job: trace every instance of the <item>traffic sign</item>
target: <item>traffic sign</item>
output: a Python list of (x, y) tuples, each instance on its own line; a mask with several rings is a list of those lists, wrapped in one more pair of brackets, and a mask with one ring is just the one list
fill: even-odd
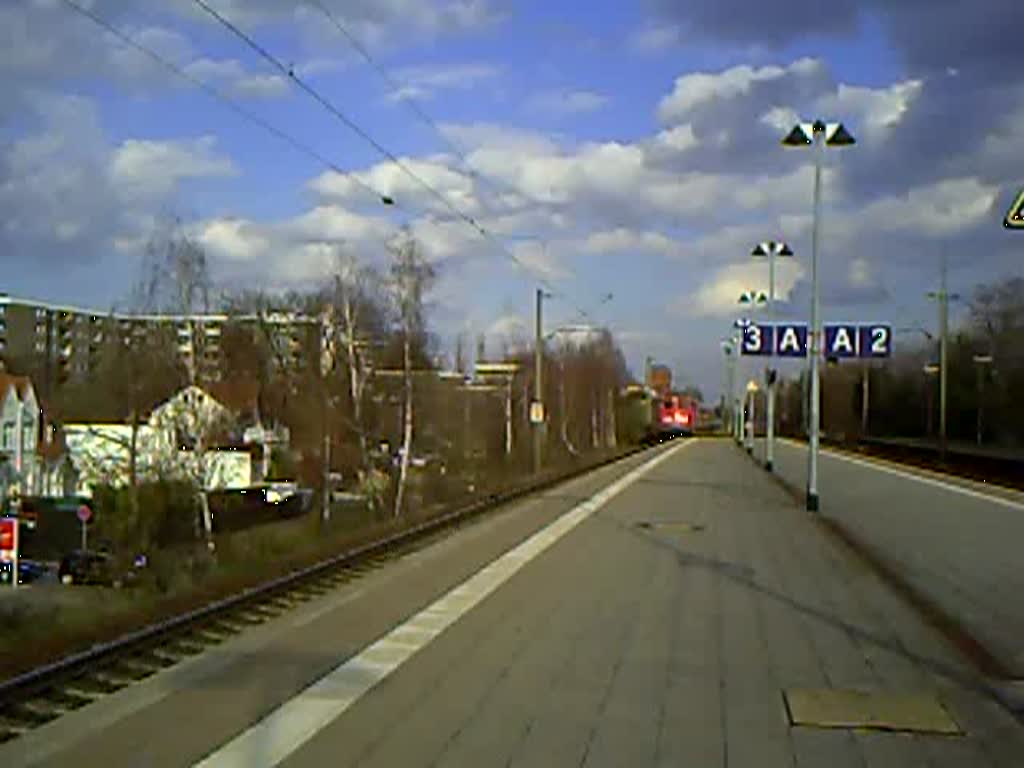
[(743, 328), (742, 343), (742, 355), (770, 355), (773, 349), (774, 329), (773, 325), (752, 323)]
[(868, 324), (859, 326), (860, 342), (860, 356), (864, 358), (881, 358), (890, 357), (892, 353), (892, 327), (887, 324)]
[(776, 326), (776, 355), (780, 357), (807, 357), (808, 328), (806, 324), (798, 323), (783, 323)]
[(828, 324), (824, 326), (825, 350), (825, 356), (835, 358), (854, 358), (858, 356), (860, 336), (856, 324)]
[(0, 561), (6, 562), (13, 558), (17, 552), (18, 538), (18, 518), (2, 518), (0, 521)]
[(1024, 188), (1018, 194), (1006, 215), (1004, 219), (1004, 226), (1009, 229), (1024, 229)]
[(78, 507), (77, 514), (78, 519), (84, 524), (88, 522), (92, 516), (92, 511), (88, 505), (84, 504)]

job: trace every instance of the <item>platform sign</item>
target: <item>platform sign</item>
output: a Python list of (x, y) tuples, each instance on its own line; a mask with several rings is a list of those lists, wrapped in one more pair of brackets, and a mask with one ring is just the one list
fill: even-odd
[(842, 324), (824, 324), (824, 353), (827, 358), (857, 358), (860, 352), (860, 334), (857, 324), (840, 323)]
[(800, 323), (781, 323), (776, 325), (775, 352), (777, 356), (795, 358), (806, 357), (808, 341), (808, 328), (806, 324)]
[(530, 403), (530, 420), (531, 424), (538, 425), (544, 423), (545, 419), (545, 410), (542, 402), (534, 401)]
[(0, 518), (0, 578), (4, 581), (10, 580), (12, 587), (17, 587), (18, 557), (19, 519), (12, 517)]
[(866, 324), (859, 326), (860, 342), (860, 357), (865, 358), (886, 358), (892, 355), (892, 327), (887, 324)]
[(768, 355), (772, 353), (774, 334), (775, 329), (772, 325), (752, 323), (743, 328), (742, 345), (742, 355)]

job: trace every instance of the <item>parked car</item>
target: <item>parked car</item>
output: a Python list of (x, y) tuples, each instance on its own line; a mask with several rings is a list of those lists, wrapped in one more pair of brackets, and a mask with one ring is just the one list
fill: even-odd
[(108, 552), (78, 549), (67, 554), (61, 559), (58, 571), (58, 578), (62, 584), (94, 584), (109, 585), (113, 584), (113, 559)]
[(52, 578), (52, 573), (45, 563), (32, 560), (19, 560), (19, 584), (26, 584), (48, 580), (48, 577)]
[(120, 587), (133, 585), (138, 582), (142, 572), (148, 565), (148, 558), (144, 555), (136, 556), (130, 568), (119, 568), (113, 555), (108, 550), (83, 550), (79, 549), (68, 554), (61, 560), (58, 570), (58, 580), (64, 584), (81, 584)]

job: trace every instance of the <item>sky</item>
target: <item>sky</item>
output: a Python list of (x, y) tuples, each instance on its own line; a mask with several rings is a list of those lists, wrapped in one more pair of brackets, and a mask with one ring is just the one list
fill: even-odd
[[(173, 216), (207, 249), (217, 288), (303, 289), (325, 278), (339, 249), (380, 265), (399, 227), (408, 226), (439, 275), (429, 300), (433, 326), (449, 349), (458, 333), (487, 334), (489, 344), (532, 335), (534, 290), (544, 286), (546, 328), (589, 322), (610, 328), (638, 373), (646, 355), (673, 368), (677, 379), (716, 397), (723, 380), (721, 342), (742, 312), (736, 301), (742, 291), (767, 289), (767, 266), (749, 255), (760, 240), (783, 240), (796, 255), (777, 264), (778, 317), (806, 320), (810, 307), (812, 152), (781, 147), (780, 140), (798, 120), (842, 121), (858, 144), (825, 151), (819, 261), (824, 319), (935, 327), (936, 309), (925, 294), (936, 287), (942, 254), (948, 259), (950, 288), (968, 298), (975, 285), (1024, 274), (1024, 235), (1002, 228), (1003, 215), (1024, 183), (1024, 57), (1019, 45), (1024, 9), (1019, 0), (900, 0), (834, 0), (785, 14), (777, 4), (722, 0), (567, 0), (561, 3), (503, 0), (202, 0), (287, 70), (283, 73), (194, 0), (0, 0), (0, 291), (40, 300), (104, 308), (125, 303), (150, 236)], [(69, 6), (73, 3), (179, 69), (172, 73)], [(897, 335), (896, 344), (916, 344), (919, 336)]]

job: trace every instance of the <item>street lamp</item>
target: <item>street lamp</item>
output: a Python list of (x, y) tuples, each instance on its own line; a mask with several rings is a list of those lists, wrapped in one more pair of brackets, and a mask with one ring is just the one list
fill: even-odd
[[(733, 400), (734, 414), (734, 435), (738, 444), (742, 444), (743, 434), (744, 409), (740, 394), (733, 390), (731, 394)], [(748, 318), (742, 317), (735, 320), (733, 324), (734, 329), (734, 344), (738, 352), (741, 348), (744, 332), (753, 322)], [(737, 380), (742, 376), (742, 367), (740, 361), (737, 359), (737, 366), (739, 373)]]
[(766, 306), (769, 302), (768, 295), (762, 291), (746, 291), (739, 296), (739, 304), (746, 306)]
[(756, 395), (759, 389), (755, 380), (751, 379), (746, 386), (746, 390), (748, 397), (749, 418), (748, 423), (749, 429), (746, 430), (745, 441), (748, 454), (753, 454), (753, 445), (756, 427), (755, 411)]
[[(756, 258), (767, 257), (769, 266), (769, 290), (767, 299), (769, 320), (774, 321), (775, 283), (775, 260), (779, 257), (793, 257), (793, 252), (785, 242), (766, 241), (758, 244), (753, 248), (751, 255)], [(775, 375), (770, 364), (766, 369), (767, 404), (766, 419), (766, 444), (765, 469), (770, 472), (773, 468), (774, 448), (775, 390)], [(774, 362), (774, 343), (770, 360)]]
[(722, 398), (722, 410), (721, 414), (723, 426), (726, 422), (726, 416), (727, 410), (726, 405), (728, 397), (728, 411), (730, 418), (729, 429), (732, 434), (735, 430), (735, 419), (731, 418), (734, 411), (732, 400), (735, 386), (735, 364), (737, 349), (735, 336), (726, 339), (722, 339), (720, 343), (725, 360), (724, 376), (725, 380)]
[(809, 432), (809, 459), (806, 507), (810, 511), (817, 511), (819, 507), (818, 490), (817, 486), (820, 419), (820, 399), (819, 360), (821, 339), (820, 318), (820, 300), (818, 270), (822, 162), (825, 147), (840, 147), (853, 145), (856, 141), (840, 122), (827, 123), (819, 119), (811, 123), (803, 122), (796, 125), (782, 141), (783, 145), (789, 147), (814, 147), (814, 183), (812, 237), (812, 294), (810, 340), (808, 346), (811, 392), (811, 400)]

